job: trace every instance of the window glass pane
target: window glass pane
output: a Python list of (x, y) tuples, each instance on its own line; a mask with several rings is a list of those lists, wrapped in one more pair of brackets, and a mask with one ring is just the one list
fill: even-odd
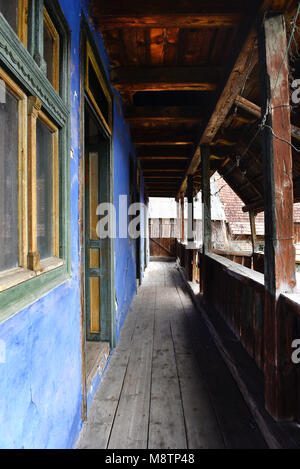
[(52, 193), (52, 168), (53, 152), (52, 135), (49, 129), (38, 119), (37, 122), (36, 132), (37, 138), (37, 246), (41, 259), (47, 258), (53, 256), (52, 241), (52, 216), (53, 212), (52, 207), (53, 206), (52, 201), (53, 200)]
[(3, 86), (3, 82), (0, 81), (0, 271), (7, 270), (18, 266), (18, 136), (18, 102), (16, 98), (4, 90)]
[(53, 61), (54, 43), (53, 38), (48, 28), (47, 27), (46, 23), (44, 23), (44, 59), (47, 65), (47, 77), (51, 83), (53, 79)]
[(102, 89), (101, 85), (99, 81), (96, 73), (90, 60), (89, 62), (88, 77), (90, 90), (103, 116), (107, 124), (109, 124), (109, 104), (107, 99)]
[(18, 20), (18, 0), (0, 0), (0, 11), (13, 29), (17, 34)]

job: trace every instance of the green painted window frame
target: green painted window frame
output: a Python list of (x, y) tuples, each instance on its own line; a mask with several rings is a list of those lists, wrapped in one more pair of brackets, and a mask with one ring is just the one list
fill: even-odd
[[(58, 0), (29, 0), (28, 23), (28, 39), (26, 48), (0, 12), (0, 65), (10, 77), (14, 80), (27, 96), (35, 96), (42, 102), (42, 109), (59, 129), (59, 168), (60, 178), (59, 182), (60, 228), (60, 257), (65, 262), (61, 266), (25, 281), (0, 293), (0, 324), (28, 306), (34, 303), (54, 289), (71, 278), (71, 233), (70, 229), (71, 221), (70, 196), (70, 104), (70, 59), (71, 33), (62, 11)], [(48, 80), (43, 61), (39, 59), (43, 56), (42, 32), (44, 6), (59, 32), (61, 41), (60, 54), (60, 80), (59, 95)]]

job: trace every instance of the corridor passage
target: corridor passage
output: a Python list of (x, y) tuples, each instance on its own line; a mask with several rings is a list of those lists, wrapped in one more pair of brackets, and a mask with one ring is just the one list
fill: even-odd
[(78, 444), (78, 448), (123, 449), (141, 448), (160, 449), (235, 448), (265, 448), (266, 444), (251, 415), (236, 385), (212, 340), (199, 312), (194, 307), (181, 276), (174, 262), (151, 262), (146, 271), (144, 280), (133, 303), (122, 331), (118, 346), (114, 352), (89, 411), (88, 420), (83, 429)]

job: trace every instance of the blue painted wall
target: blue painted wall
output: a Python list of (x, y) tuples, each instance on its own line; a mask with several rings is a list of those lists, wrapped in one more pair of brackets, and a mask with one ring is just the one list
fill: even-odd
[[(135, 242), (128, 238), (124, 239), (118, 236), (115, 240), (115, 256), (116, 262), (115, 267), (116, 301), (116, 336), (118, 341), (119, 334), (134, 295), (136, 290), (136, 259)], [(119, 208), (119, 196), (127, 195), (129, 205), (130, 163), (130, 159), (134, 154), (127, 127), (122, 117), (121, 103), (116, 95), (114, 109), (114, 138), (113, 142), (114, 162), (114, 195), (117, 219), (118, 221), (120, 216)]]
[[(71, 124), (71, 221), (72, 278), (68, 281), (11, 318), (0, 326), (0, 339), (6, 343), (6, 362), (0, 365), (0, 448), (71, 448), (75, 443), (81, 427), (81, 367), (80, 334), (79, 271), (79, 209), (78, 205), (79, 189), (79, 166), (80, 160), (79, 147), (80, 53), (79, 49), (81, 12), (87, 12), (88, 0), (59, 0), (72, 33), (71, 57), (72, 64), (71, 91), (72, 95)], [(134, 243), (126, 239), (115, 239), (116, 276), (116, 329), (118, 337), (136, 289), (136, 267)], [(114, 194), (116, 201), (121, 194), (129, 194), (129, 154), (134, 154), (127, 127), (123, 119), (120, 104), (116, 98), (114, 105), (114, 138), (113, 142), (114, 160)], [(107, 74), (109, 69), (107, 56), (100, 35), (94, 31), (93, 32)]]

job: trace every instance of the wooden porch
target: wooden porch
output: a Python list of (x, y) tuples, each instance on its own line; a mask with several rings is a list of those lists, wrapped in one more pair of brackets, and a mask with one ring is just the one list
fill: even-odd
[(151, 262), (146, 272), (144, 281), (132, 305), (121, 334), (120, 341), (112, 356), (90, 409), (89, 414), (78, 443), (78, 448), (140, 449), (144, 448), (157, 449), (238, 448), (265, 448), (266, 444), (237, 386), (221, 356), (199, 312), (195, 309), (175, 262)]

